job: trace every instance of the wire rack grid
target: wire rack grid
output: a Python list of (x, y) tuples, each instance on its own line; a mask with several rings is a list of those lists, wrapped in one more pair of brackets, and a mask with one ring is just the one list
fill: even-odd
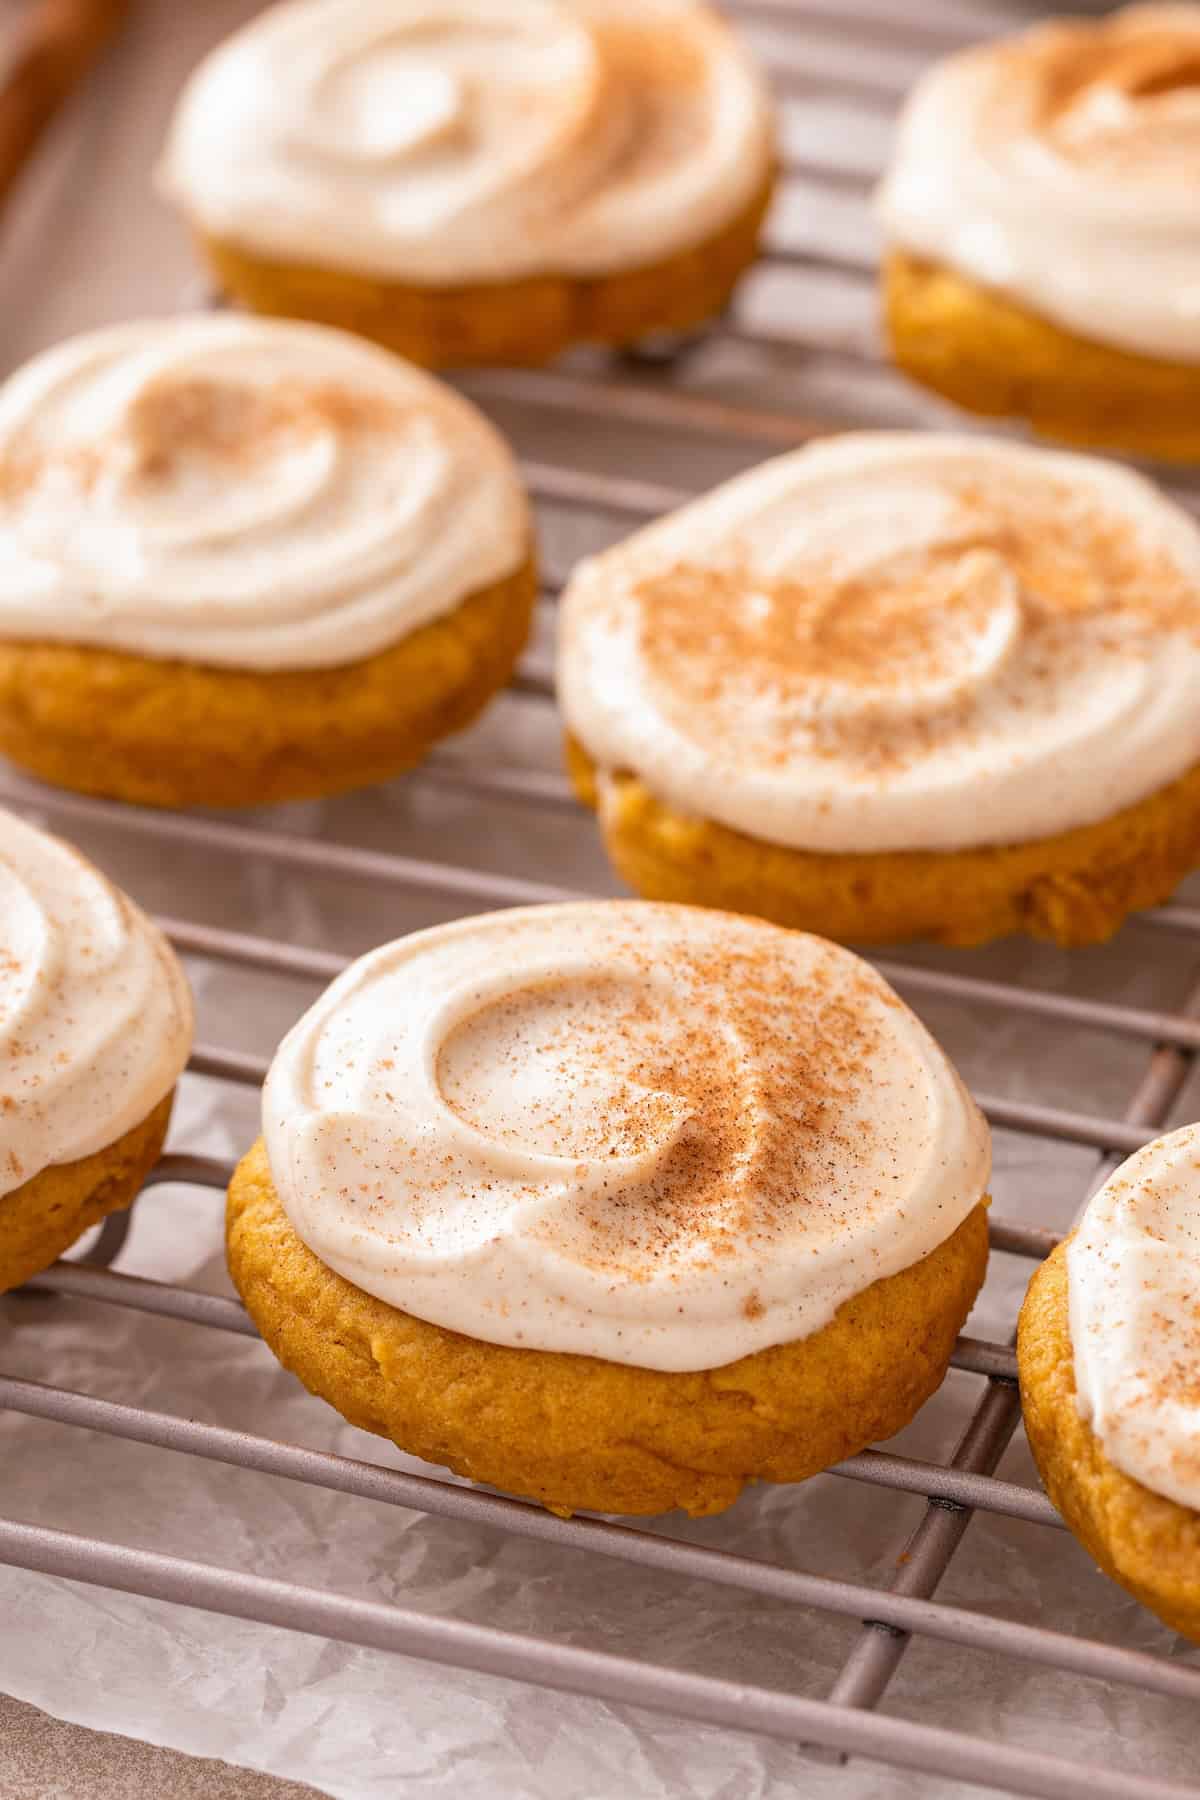
[[(1200, 1702), (1200, 1669), (1167, 1654), (1130, 1649), (934, 1598), (978, 1509), (1054, 1534), (1062, 1525), (1041, 1492), (995, 1473), (1021, 1418), (1011, 1338), (960, 1338), (953, 1364), (982, 1383), (966, 1432), (944, 1463), (874, 1449), (841, 1464), (832, 1476), (925, 1498), (920, 1524), (897, 1542), (890, 1584), (839, 1579), (599, 1518), (558, 1519), (529, 1504), (447, 1481), (23, 1378), (0, 1375), (0, 1409), (524, 1537), (528, 1540), (839, 1616), (858, 1624), (839, 1676), (823, 1699), (806, 1697), (457, 1618), (441, 1617), (8, 1518), (0, 1519), (0, 1560), (26, 1569), (789, 1740), (828, 1757), (856, 1756), (1016, 1793), (1075, 1800), (1200, 1794), (1199, 1788), (886, 1714), (879, 1707), (912, 1641), (926, 1639), (1178, 1700)], [(549, 372), (488, 372), (463, 383), (515, 436), (543, 520), (547, 552), (541, 630), (513, 685), (520, 706), (544, 710), (549, 702), (553, 598), (580, 546), (597, 529), (609, 537), (688, 498), (704, 478), (678, 483), (679, 465), (720, 473), (843, 422), (936, 423), (942, 415), (904, 390), (880, 362), (871, 315), (875, 252), (865, 203), (898, 95), (930, 56), (1018, 22), (1011, 11), (945, 0), (903, 20), (887, 0), (746, 0), (731, 9), (771, 66), (782, 97), (784, 182), (764, 261), (733, 310), (701, 344), (656, 346), (620, 362), (580, 356)], [(1125, 1108), (1093, 1113), (1000, 1092), (979, 1096), (993, 1124), (1037, 1144), (1075, 1144), (1091, 1154), (1087, 1188), (1170, 1119), (1200, 1048), (1200, 909), (1179, 901), (1142, 921), (1151, 954), (1197, 953), (1171, 992), (1181, 1003), (1150, 1005), (972, 973), (961, 958), (889, 959), (879, 966), (917, 1006), (953, 1003), (986, 1020), (1016, 1016), (1144, 1047)], [(101, 831), (162, 854), (228, 857), (288, 880), (317, 875), (443, 913), (562, 898), (580, 886), (313, 835), (273, 820), (152, 814), (45, 790), (6, 775), (4, 799), (69, 834)], [(129, 1216), (110, 1220), (82, 1260), (60, 1263), (28, 1285), (38, 1292), (158, 1315), (192, 1328), (255, 1336), (237, 1300), (112, 1268), (129, 1230)], [(549, 830), (575, 806), (563, 777), (547, 768), (452, 746), (412, 777), (469, 809), (502, 804), (537, 811)], [(162, 922), (182, 953), (253, 979), (279, 976), (324, 983), (346, 964), (343, 955), (173, 915)], [(206, 1043), (193, 1055), (190, 1076), (253, 1090), (266, 1070), (261, 1055)], [(994, 1251), (1035, 1262), (1058, 1240), (1045, 1226), (999, 1215), (990, 1224)], [(218, 1158), (168, 1153), (146, 1183), (224, 1187), (230, 1169)], [(830, 133), (831, 108), (848, 109), (859, 129)], [(1174, 482), (1181, 499), (1200, 507), (1200, 493)]]

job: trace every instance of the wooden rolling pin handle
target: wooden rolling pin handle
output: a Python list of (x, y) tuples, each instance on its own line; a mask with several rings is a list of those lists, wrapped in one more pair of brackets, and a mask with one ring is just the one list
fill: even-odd
[(126, 18), (130, 0), (33, 0), (0, 43), (0, 201), (5, 199), (42, 134), (65, 100), (74, 92)]

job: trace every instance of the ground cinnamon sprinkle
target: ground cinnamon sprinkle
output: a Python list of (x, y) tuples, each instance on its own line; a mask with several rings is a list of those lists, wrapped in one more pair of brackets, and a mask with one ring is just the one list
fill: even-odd
[(714, 688), (720, 685), (722, 666), (753, 664), (765, 679), (829, 680), (862, 688), (899, 687), (911, 672), (931, 673), (949, 665), (953, 648), (946, 621), (951, 610), (965, 623), (981, 609), (979, 595), (959, 583), (956, 552), (932, 559), (900, 559), (877, 579), (838, 581), (818, 576), (802, 581), (765, 580), (747, 567), (710, 569), (684, 565), (641, 582), (637, 590), (643, 609), (642, 640), (646, 653), (665, 665), (669, 659), (687, 659)]
[[(762, 767), (785, 767), (794, 757), (835, 759), (852, 775), (878, 782), (951, 743), (970, 746), (998, 690), (1015, 713), (1045, 705), (1058, 684), (1102, 658), (1143, 659), (1165, 635), (1187, 634), (1200, 644), (1200, 594), (1165, 546), (1132, 521), (1071, 486), (1039, 478), (1037, 485), (997, 491), (980, 483), (943, 481), (950, 515), (935, 545), (879, 558), (870, 571), (847, 579), (833, 563), (817, 560), (789, 580), (765, 578), (744, 550), (713, 562), (631, 567), (624, 599), (618, 590), (613, 606), (633, 605), (640, 650), (661, 702), (684, 728)], [(1014, 648), (988, 651), (1007, 607), (1020, 611)]]
[[(375, 432), (399, 432), (413, 413), (380, 395), (330, 382), (303, 384), (293, 380), (262, 383), (190, 378), (154, 381), (137, 396), (117, 431), (105, 440), (53, 446), (15, 442), (0, 456), (0, 502), (20, 502), (47, 479), (60, 479), (79, 493), (91, 493), (105, 474), (119, 462), (138, 479), (152, 481), (168, 479), (182, 455), (201, 456), (241, 470), (279, 452), (282, 445), (331, 429), (342, 437)], [(449, 413), (441, 425), (453, 429)]]
[(1059, 25), (1057, 29), (1040, 33), (1031, 41), (1018, 41), (1004, 50), (1025, 83), (1031, 83), (1038, 96), (1038, 119), (1043, 126), (1052, 126), (1057, 118), (1099, 87), (1110, 88), (1134, 98), (1148, 98), (1200, 84), (1200, 54), (1194, 33), (1176, 31), (1167, 26), (1134, 25), (1118, 16), (1107, 25), (1083, 26)]
[(1200, 45), (1194, 30), (1172, 28), (1160, 12), (1156, 18), (1122, 15), (1094, 24), (1055, 22), (1010, 43), (980, 52), (998, 63), (1009, 92), (1026, 97), (1031, 130), (1046, 139), (1057, 156), (1068, 158), (1100, 178), (1149, 178), (1181, 188), (1194, 182), (1194, 152), (1200, 145), (1200, 135), (1190, 117), (1170, 105), (1173, 95), (1200, 86)]
[(696, 24), (681, 18), (666, 26), (660, 21), (596, 20), (587, 26), (596, 46), (596, 91), (590, 95), (587, 114), (571, 153), (549, 172), (535, 203), (540, 222), (576, 214), (597, 196), (608, 200), (621, 186), (642, 182), (678, 166), (697, 150), (708, 127), (707, 91), (711, 74)]
[(17, 445), (0, 456), (0, 503), (20, 502), (50, 473), (59, 475), (78, 491), (87, 492), (94, 486), (104, 468), (104, 457), (98, 448), (85, 444), (57, 450), (51, 454)]
[[(762, 947), (748, 948), (745, 933), (703, 947), (691, 943), (673, 951), (669, 982), (654, 946), (621, 940), (622, 974), (535, 985), (474, 1014), (442, 1046), (436, 1078), (443, 1100), (477, 1129), (523, 1149), (577, 1160), (583, 1172), (611, 1161), (614, 1171), (597, 1196), (579, 1196), (570, 1214), (571, 1259), (622, 1281), (638, 1283), (780, 1246), (810, 1225), (823, 1229), (863, 1203), (861, 1169), (888, 1154), (888, 1144), (868, 1122), (879, 1110), (864, 1104), (876, 1078), (880, 1032), (879, 979), (830, 948), (801, 976), (779, 951), (775, 933), (764, 929)], [(556, 1216), (551, 1209), (537, 1233), (553, 1244)], [(747, 1318), (762, 1316), (763, 1302), (756, 1293), (744, 1302)], [(644, 1159), (631, 1174), (621, 1166), (624, 1158)]]
[(395, 404), (371, 393), (326, 382), (306, 385), (293, 381), (253, 384), (199, 378), (158, 382), (147, 387), (131, 409), (124, 438), (138, 449), (140, 473), (149, 476), (168, 472), (178, 454), (189, 453), (246, 463), (273, 452), (282, 436), (302, 437), (330, 427), (341, 433), (394, 428), (398, 415)]
[(701, 44), (711, 33), (707, 25), (681, 18), (665, 23), (648, 18), (645, 22), (613, 19), (603, 20), (590, 27), (603, 63), (616, 76), (637, 87), (694, 92), (706, 86), (710, 68)]

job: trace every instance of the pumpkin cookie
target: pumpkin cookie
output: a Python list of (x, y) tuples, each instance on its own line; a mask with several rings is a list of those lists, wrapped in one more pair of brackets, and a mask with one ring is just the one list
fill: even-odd
[(698, 1), (491, 0), (483, 11), (436, 0), (379, 0), (350, 8), (336, 0), (304, 0), (267, 9), (215, 51), (194, 74), (180, 102), (163, 159), (161, 183), (190, 219), (223, 287), (251, 309), (344, 325), (426, 365), (543, 362), (574, 342), (627, 345), (651, 333), (691, 329), (721, 310), (756, 249), (773, 182), (771, 110), (762, 81), (727, 25)]
[(1200, 264), (1195, 195), (1200, 173), (1200, 110), (1196, 102), (1200, 49), (1200, 5), (1137, 6), (1096, 21), (1058, 21), (951, 56), (922, 79), (907, 104), (893, 162), (879, 195), (879, 210), (887, 244), (884, 284), (887, 327), (896, 361), (914, 378), (973, 412), (1022, 418), (1048, 436), (1170, 460), (1200, 460), (1200, 325), (1194, 300)]
[(45, 1268), (101, 1218), (130, 1204), (159, 1153), (168, 1127), (174, 1087), (191, 1049), (192, 1007), (184, 975), (171, 949), (149, 920), (75, 851), (0, 809), (0, 918), (3, 922), (3, 952), (0, 956), (0, 1293)]
[(721, 1511), (749, 1480), (798, 1481), (902, 1427), (940, 1382), (987, 1265), (988, 1130), (943, 1053), (883, 980), (846, 950), (746, 918), (636, 902), (599, 902), (506, 912), (424, 931), (358, 961), (293, 1029), (274, 1059), (264, 1093), (264, 1138), (238, 1166), (229, 1192), (228, 1249), (231, 1274), (256, 1324), (283, 1363), (353, 1422), (426, 1459), (565, 1511)]
[(1092, 1200), (1076, 1233), (1038, 1269), (1019, 1321), (1018, 1357), (1027, 1435), (1048, 1493), (1073, 1531), (1104, 1571), (1177, 1632), (1200, 1641), (1200, 1127), (1189, 1127), (1157, 1140), (1127, 1160)]
[(1069, 946), (1108, 938), (1131, 911), (1161, 902), (1200, 860), (1200, 530), (1146, 480), (1107, 463), (987, 440), (895, 433), (846, 435), (766, 463), (580, 567), (563, 597), (558, 680), (575, 786), (597, 813), (614, 864), (642, 895), (757, 912), (782, 924), (869, 943), (924, 936), (967, 945), (1019, 930)]
[(315, 326), (200, 314), (118, 326), (66, 343), (34, 360), (0, 391), (0, 751), (48, 782), (145, 804), (243, 806), (314, 796), (383, 780), (421, 759), (437, 739), (468, 724), (509, 676), (527, 634), (536, 591), (527, 505), (508, 449), (475, 409), (430, 377), (357, 338)]

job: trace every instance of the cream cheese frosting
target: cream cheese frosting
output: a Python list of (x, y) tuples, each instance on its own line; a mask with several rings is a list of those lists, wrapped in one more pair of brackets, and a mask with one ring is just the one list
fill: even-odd
[(981, 1201), (989, 1174), (989, 1130), (942, 1051), (880, 976), (846, 949), (757, 921), (695, 908), (611, 901), (521, 909), (438, 926), (381, 948), (352, 965), (288, 1034), (273, 1061), (264, 1090), (264, 1133), (273, 1180), (295, 1232), (327, 1264), (361, 1289), (419, 1318), (493, 1343), (575, 1353), (662, 1370), (706, 1369), (820, 1329), (846, 1299), (932, 1253)]
[(1144, 478), (1107, 462), (974, 437), (884, 433), (843, 435), (769, 461), (579, 567), (563, 599), (558, 671), (559, 698), (568, 725), (600, 769), (602, 806), (613, 774), (631, 770), (666, 804), (771, 843), (814, 852), (945, 851), (1034, 840), (1092, 823), (1140, 800), (1200, 763), (1200, 528)]
[(102, 1150), (142, 1122), (173, 1088), (190, 1054), (193, 1022), (189, 988), (174, 953), (152, 922), (75, 850), (0, 809), (0, 1196), (14, 1191), (51, 1166), (71, 1163)]
[(892, 163), (878, 197), (879, 218), (890, 242), (1004, 294), (1077, 335), (1130, 351), (1191, 364), (1200, 358), (1200, 5), (1135, 6), (1096, 22), (1053, 21), (1015, 38), (964, 51), (938, 64), (917, 84), (904, 110)]
[(0, 637), (73, 643), (203, 664), (262, 670), (311, 669), (350, 663), (384, 650), (517, 568), (530, 552), (527, 504), (509, 450), (480, 414), (441, 383), (355, 336), (317, 326), (230, 315), (203, 314), (122, 324), (67, 341), (34, 359), (0, 387)]
[(266, 257), (425, 284), (503, 281), (541, 273), (585, 276), (653, 263), (719, 232), (753, 202), (772, 166), (770, 108), (762, 82), (728, 27), (697, 0), (358, 0), (296, 0), (265, 10), (201, 63), (182, 95), (162, 160), (159, 182), (202, 230)]
[(1067, 1250), (1069, 1315), (1079, 1409), (1114, 1466), (1160, 1495), (1200, 1511), (1200, 1126), (1189, 1126), (1150, 1143), (1126, 1161), (1092, 1199)]

